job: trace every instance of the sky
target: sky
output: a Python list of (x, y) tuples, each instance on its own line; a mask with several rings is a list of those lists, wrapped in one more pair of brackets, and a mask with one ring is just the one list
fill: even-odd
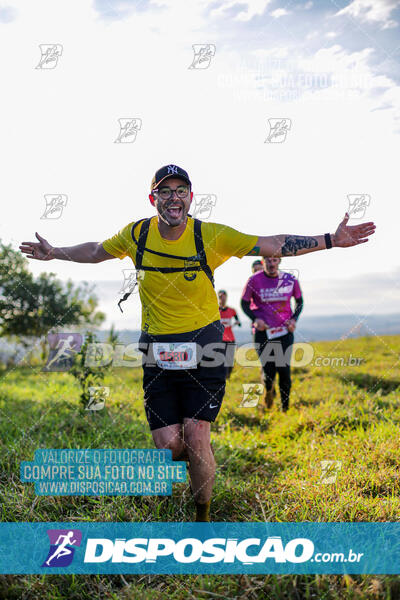
[[(2, 158), (0, 239), (17, 247), (21, 241), (33, 241), (36, 230), (55, 247), (107, 239), (128, 223), (155, 213), (147, 198), (152, 175), (161, 165), (178, 164), (189, 172), (195, 195), (210, 194), (216, 201), (207, 220), (228, 225), (246, 233), (262, 235), (285, 233), (312, 235), (334, 232), (355, 197), (364, 196), (364, 216), (354, 213), (351, 224), (374, 220), (378, 230), (368, 243), (355, 248), (330, 250), (284, 259), (280, 267), (297, 270), (305, 301), (304, 315), (397, 313), (400, 299), (398, 235), (399, 209), (398, 160), (400, 153), (400, 0), (247, 1), (169, 0), (0, 0), (0, 30), (2, 101), (0, 120)], [(138, 296), (126, 303), (123, 315), (117, 307), (124, 269), (133, 268), (129, 258), (92, 265), (55, 261), (29, 263), (34, 274), (53, 271), (60, 279), (92, 282), (107, 317), (104, 327), (137, 328), (141, 322)], [(227, 289), (230, 303), (238, 308), (241, 291), (250, 273), (251, 257), (232, 258), (215, 272), (216, 287)], [(131, 143), (119, 142), (122, 120), (137, 119), (138, 130)], [(45, 219), (46, 202), (60, 194), (62, 208)], [(47, 45), (55, 47), (55, 60), (46, 64), (42, 61)], [(278, 121), (286, 127), (286, 134), (271, 137), (271, 129)], [(210, 58), (198, 63), (199, 49), (209, 44)]]

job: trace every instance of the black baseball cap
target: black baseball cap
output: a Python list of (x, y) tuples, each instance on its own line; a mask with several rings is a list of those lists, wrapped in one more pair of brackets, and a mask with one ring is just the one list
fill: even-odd
[(160, 183), (169, 177), (178, 177), (184, 179), (191, 187), (191, 182), (189, 178), (188, 174), (185, 170), (180, 167), (176, 165), (171, 164), (162, 167), (157, 170), (151, 182), (151, 191), (158, 187)]

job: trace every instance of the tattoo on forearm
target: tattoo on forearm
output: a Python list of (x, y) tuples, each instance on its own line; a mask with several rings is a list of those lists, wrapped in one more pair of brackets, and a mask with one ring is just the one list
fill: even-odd
[(249, 255), (259, 255), (260, 253), (260, 247), (258, 246), (254, 246), (254, 247), (249, 253)]
[(281, 248), (281, 252), (282, 256), (289, 256), (296, 255), (298, 250), (303, 249), (313, 248), (318, 245), (318, 241), (314, 237), (302, 236), (286, 236), (285, 241)]

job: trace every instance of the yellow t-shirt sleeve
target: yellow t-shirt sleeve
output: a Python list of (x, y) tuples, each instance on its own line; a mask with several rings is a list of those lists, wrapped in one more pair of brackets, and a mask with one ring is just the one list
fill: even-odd
[(131, 255), (131, 251), (133, 247), (133, 243), (131, 235), (132, 222), (123, 228), (117, 233), (111, 237), (104, 241), (102, 243), (103, 248), (109, 253), (118, 258), (122, 259), (126, 257)]
[(225, 225), (219, 224), (215, 224), (215, 242), (216, 240), (215, 250), (218, 257), (225, 257), (225, 261), (228, 257), (234, 256), (240, 258), (248, 254), (252, 248), (256, 245), (258, 239), (258, 235), (251, 235), (240, 232), (235, 229)]

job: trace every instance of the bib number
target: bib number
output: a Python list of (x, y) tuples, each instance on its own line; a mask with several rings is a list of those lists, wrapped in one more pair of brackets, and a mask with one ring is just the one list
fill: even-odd
[(221, 322), (224, 326), (225, 327), (231, 327), (232, 325), (232, 318), (220, 318)]
[(283, 326), (279, 326), (281, 327), (268, 328), (266, 331), (268, 340), (269, 339), (270, 340), (281, 337), (286, 334), (288, 333), (288, 329)]
[(170, 343), (168, 342), (158, 342), (153, 344), (153, 351), (157, 366), (163, 369), (171, 369), (175, 370), (180, 369), (188, 369), (197, 368), (196, 353), (196, 343), (192, 342), (187, 343), (179, 342)]

